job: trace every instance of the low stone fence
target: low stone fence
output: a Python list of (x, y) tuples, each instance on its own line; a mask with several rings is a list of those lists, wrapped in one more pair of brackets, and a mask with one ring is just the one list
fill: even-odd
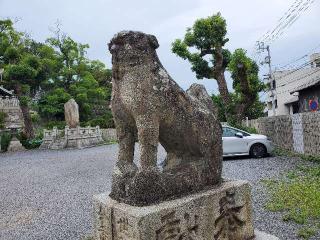
[(99, 126), (95, 127), (83, 127), (69, 128), (67, 125), (64, 130), (60, 130), (55, 127), (51, 130), (44, 130), (43, 142), (40, 148), (43, 149), (53, 149), (74, 148), (82, 148), (92, 146), (99, 144), (103, 142), (101, 130)]
[(313, 113), (311, 112), (309, 113), (303, 113), (291, 115), (287, 115), (271, 117), (266, 117), (248, 121), (243, 122), (243, 124), (252, 127), (256, 128), (259, 133), (266, 135), (271, 138), (274, 144), (279, 147), (282, 148), (300, 153), (303, 153), (315, 155), (320, 155), (320, 112)]
[(102, 137), (104, 141), (109, 142), (113, 142), (117, 141), (117, 136), (116, 129), (112, 128), (109, 128), (105, 129), (101, 129)]

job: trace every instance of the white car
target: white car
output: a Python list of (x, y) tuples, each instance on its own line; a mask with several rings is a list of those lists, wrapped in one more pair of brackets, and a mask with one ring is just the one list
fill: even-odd
[(223, 131), (223, 157), (232, 156), (242, 156), (249, 155), (256, 158), (260, 158), (265, 156), (271, 153), (273, 149), (272, 142), (265, 135), (251, 134), (242, 130), (237, 129), (232, 127), (222, 125)]

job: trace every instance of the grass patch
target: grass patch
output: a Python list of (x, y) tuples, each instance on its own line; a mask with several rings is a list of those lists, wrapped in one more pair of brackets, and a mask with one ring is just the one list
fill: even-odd
[[(291, 221), (304, 225), (296, 234), (305, 240), (316, 234), (320, 227), (320, 166), (308, 167), (301, 166), (295, 170), (289, 172), (286, 176), (279, 180), (264, 180), (263, 183), (267, 188), (271, 198), (267, 201), (266, 208), (271, 211), (280, 211), (284, 212), (283, 219), (285, 221)], [(315, 226), (311, 228), (308, 226)]]
[(110, 140), (112, 141), (106, 141), (105, 144), (107, 145), (118, 144), (118, 141), (114, 140)]
[(317, 229), (313, 227), (304, 227), (298, 230), (298, 236), (303, 239), (307, 239), (306, 240), (313, 236), (317, 233)]
[(94, 237), (92, 236), (87, 236), (85, 237), (84, 237), (80, 240), (94, 240)]
[(289, 150), (277, 148), (275, 148), (275, 150), (273, 152), (274, 155), (278, 156), (293, 157), (297, 157), (307, 161), (313, 162), (320, 163), (320, 156), (318, 155), (313, 155), (297, 153)]

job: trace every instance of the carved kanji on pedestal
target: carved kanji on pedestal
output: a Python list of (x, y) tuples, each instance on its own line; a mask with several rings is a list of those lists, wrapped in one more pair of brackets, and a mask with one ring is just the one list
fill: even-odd
[(239, 240), (239, 235), (237, 231), (243, 226), (245, 225), (245, 221), (242, 220), (239, 215), (244, 205), (240, 206), (236, 206), (235, 199), (235, 193), (232, 191), (227, 191), (225, 196), (224, 197), (220, 199), (219, 203), (220, 207), (220, 213), (219, 217), (215, 220), (215, 232), (214, 239), (217, 240), (223, 239), (230, 240)]

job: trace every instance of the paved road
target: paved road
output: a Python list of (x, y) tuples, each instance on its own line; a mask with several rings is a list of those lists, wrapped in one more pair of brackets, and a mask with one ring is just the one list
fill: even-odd
[[(106, 145), (82, 150), (42, 151), (37, 150), (10, 154), (0, 154), (0, 240), (16, 240), (53, 239), (57, 240), (80, 239), (91, 234), (92, 230), (92, 196), (110, 190), (112, 168), (115, 161), (118, 149), (118, 145)], [(295, 240), (296, 225), (282, 222), (280, 214), (267, 212), (262, 208), (266, 197), (260, 183), (260, 179), (278, 176), (284, 171), (291, 169), (300, 162), (295, 159), (270, 157), (263, 159), (229, 159), (224, 162), (224, 177), (238, 179), (247, 179), (253, 184), (253, 198), (255, 213), (255, 227), (259, 229), (276, 235), (283, 239)], [(166, 153), (161, 147), (157, 158), (164, 159)], [(135, 157), (138, 158), (138, 151)]]

